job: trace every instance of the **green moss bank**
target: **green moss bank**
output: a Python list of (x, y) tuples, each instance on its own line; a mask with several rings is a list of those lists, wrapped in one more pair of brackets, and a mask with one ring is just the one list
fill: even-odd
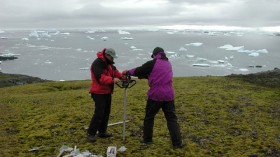
[[(76, 145), (80, 150), (88, 150), (97, 154), (105, 155), (108, 146), (125, 146), (128, 150), (118, 154), (119, 157), (124, 156), (150, 157), (155, 156), (165, 157), (190, 156), (194, 157), (209, 156), (226, 156), (235, 157), (255, 155), (260, 156), (280, 156), (280, 86), (275, 80), (272, 86), (269, 76), (259, 74), (252, 76), (238, 76), (234, 75), (225, 77), (196, 77), (174, 78), (174, 86), (176, 93), (176, 110), (184, 142), (186, 145), (183, 149), (173, 150), (171, 144), (164, 116), (161, 110), (155, 119), (154, 134), (154, 144), (147, 148), (143, 148), (140, 143), (142, 132), (147, 86), (147, 80), (137, 80), (137, 84), (127, 91), (127, 114), (129, 121), (126, 127), (126, 143), (122, 142), (122, 125), (109, 126), (108, 131), (113, 133), (114, 137), (109, 139), (99, 139), (94, 143), (90, 143), (85, 139), (86, 131), (94, 109), (91, 98), (88, 93), (90, 81), (45, 82), (0, 88), (0, 156), (45, 156), (57, 156), (62, 145), (73, 147)], [(122, 121), (123, 107), (123, 90), (116, 86), (113, 96), (112, 109), (109, 123)], [(35, 147), (40, 147), (35, 151), (28, 151)], [(280, 79), (277, 74), (273, 80)], [(251, 81), (255, 78), (262, 81)]]

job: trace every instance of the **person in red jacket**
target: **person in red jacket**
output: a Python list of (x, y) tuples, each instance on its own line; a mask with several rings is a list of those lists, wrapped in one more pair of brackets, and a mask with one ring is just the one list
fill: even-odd
[(114, 84), (119, 82), (122, 75), (116, 68), (113, 64), (114, 64), (114, 59), (117, 58), (116, 54), (114, 49), (110, 48), (104, 48), (103, 50), (97, 53), (97, 59), (94, 60), (90, 68), (92, 81), (90, 90), (91, 96), (95, 104), (95, 110), (88, 128), (87, 133), (87, 138), (91, 143), (96, 141), (97, 130), (99, 137), (104, 138), (112, 137), (112, 134), (107, 132), (107, 127), (110, 113), (111, 109), (111, 100), (114, 87)]

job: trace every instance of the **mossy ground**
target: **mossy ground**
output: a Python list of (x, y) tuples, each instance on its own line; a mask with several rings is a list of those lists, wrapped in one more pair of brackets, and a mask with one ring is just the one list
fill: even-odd
[[(126, 126), (126, 143), (122, 142), (122, 125), (109, 126), (107, 130), (115, 136), (109, 139), (99, 139), (94, 143), (90, 143), (85, 139), (86, 131), (94, 110), (93, 102), (88, 92), (90, 81), (80, 81), (50, 82), (0, 88), (0, 156), (45, 156), (56, 156), (59, 152), (60, 146), (65, 145), (72, 147), (76, 146), (81, 150), (87, 150), (105, 156), (108, 146), (125, 146), (127, 150), (117, 155), (121, 157), (128, 156), (147, 157), (158, 156), (162, 157), (189, 156), (197, 157), (208, 156), (224, 156), (237, 157), (255, 154), (259, 156), (280, 156), (280, 89), (262, 86), (242, 81), (242, 79), (232, 77), (189, 77), (185, 78), (174, 78), (174, 86), (176, 94), (176, 111), (184, 142), (186, 146), (182, 149), (173, 150), (163, 113), (161, 110), (156, 117), (154, 129), (154, 144), (147, 148), (142, 147), (140, 143), (142, 132), (144, 114), (146, 102), (146, 94), (148, 87), (146, 80), (137, 80), (137, 84), (127, 91), (127, 116), (130, 121)], [(113, 96), (112, 108), (109, 123), (122, 121), (123, 111), (123, 98), (124, 90), (116, 86)], [(42, 147), (36, 151), (27, 151), (35, 147)]]

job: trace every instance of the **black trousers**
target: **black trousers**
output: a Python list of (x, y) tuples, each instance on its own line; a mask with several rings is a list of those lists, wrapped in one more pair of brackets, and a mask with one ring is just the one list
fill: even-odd
[(91, 120), (88, 130), (88, 134), (92, 135), (96, 135), (97, 131), (100, 133), (106, 133), (107, 129), (108, 121), (109, 121), (109, 117), (111, 110), (111, 101), (112, 95), (110, 94), (91, 94), (91, 96), (92, 98), (95, 103), (95, 107), (94, 114)]
[(163, 110), (165, 117), (167, 121), (167, 124), (169, 132), (173, 146), (178, 146), (182, 144), (182, 142), (180, 130), (179, 125), (177, 121), (177, 117), (175, 113), (175, 110), (174, 101), (163, 101), (163, 102), (151, 100), (147, 100), (146, 111), (144, 122), (144, 134), (143, 138), (144, 142), (152, 142), (153, 132), (154, 120), (155, 116), (161, 108)]

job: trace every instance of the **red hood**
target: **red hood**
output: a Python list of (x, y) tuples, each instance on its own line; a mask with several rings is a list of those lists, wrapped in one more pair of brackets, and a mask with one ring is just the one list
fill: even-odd
[(96, 54), (98, 58), (103, 59), (101, 60), (106, 61), (106, 59), (104, 57), (104, 53), (106, 49), (104, 47), (104, 49)]

